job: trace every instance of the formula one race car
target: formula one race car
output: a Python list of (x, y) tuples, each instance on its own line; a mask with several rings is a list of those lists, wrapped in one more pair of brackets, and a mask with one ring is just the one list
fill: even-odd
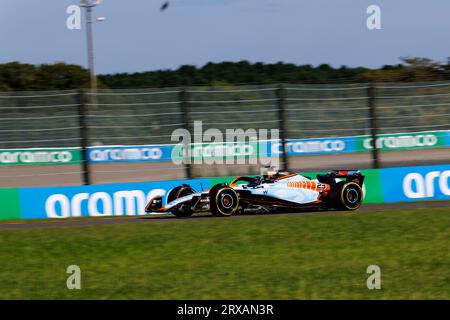
[(365, 177), (358, 171), (334, 171), (324, 174), (318, 174), (315, 180), (298, 174), (285, 172), (275, 172), (271, 174), (253, 177), (249, 176), (238, 176), (229, 184), (216, 184), (209, 190), (197, 192), (188, 185), (184, 184), (174, 188), (168, 193), (165, 206), (163, 203), (163, 198), (159, 196), (151, 198), (144, 211), (161, 213), (170, 212), (178, 217), (186, 217), (198, 212), (205, 212), (209, 211), (215, 216), (230, 216), (236, 213), (254, 212), (258, 213), (267, 212), (292, 212), (306, 209), (323, 210), (333, 209), (338, 210), (355, 210), (360, 207), (363, 199), (363, 193), (362, 188)]

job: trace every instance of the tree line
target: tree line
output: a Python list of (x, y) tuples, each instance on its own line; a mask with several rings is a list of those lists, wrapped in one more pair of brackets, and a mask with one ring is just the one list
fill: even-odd
[[(402, 58), (400, 63), (396, 65), (386, 65), (377, 69), (343, 66), (335, 68), (327, 64), (322, 64), (317, 66), (305, 65), (298, 65), (280, 62), (269, 64), (259, 62), (251, 63), (247, 61), (214, 63), (210, 62), (201, 67), (189, 65), (184, 65), (175, 70), (161, 70), (131, 73), (122, 73), (98, 75), (99, 88), (152, 88), (190, 86), (223, 86), (247, 84), (251, 85), (275, 83), (319, 84), (330, 83), (374, 82), (405, 82), (450, 80), (450, 57), (446, 63), (441, 63), (425, 58), (413, 58)], [(0, 64), (0, 91), (27, 90), (64, 90), (89, 88), (89, 73), (87, 69), (77, 65), (60, 63), (35, 65), (17, 62)]]

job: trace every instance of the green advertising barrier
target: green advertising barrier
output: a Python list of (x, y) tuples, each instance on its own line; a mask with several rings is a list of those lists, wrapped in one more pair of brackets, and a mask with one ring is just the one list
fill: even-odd
[(34, 149), (0, 149), (0, 165), (31, 165), (54, 164), (79, 164), (82, 159), (81, 148), (38, 148)]
[(20, 219), (21, 217), (20, 203), (19, 194), (19, 189), (5, 188), (6, 189), (1, 188), (0, 191), (0, 220), (11, 219)]
[(231, 183), (232, 180), (236, 178), (236, 176), (230, 176), (226, 177), (218, 177), (210, 178), (211, 184), (211, 186), (214, 186), (215, 184), (222, 183)]
[(374, 169), (366, 169), (361, 171), (364, 176), (365, 174), (364, 187), (364, 203), (382, 203), (383, 201), (382, 189), (381, 178), (380, 170)]
[[(448, 131), (430, 131), (428, 132), (419, 132), (396, 134), (383, 134), (377, 135), (376, 143), (377, 149), (383, 151), (427, 148), (444, 147), (448, 146), (447, 143), (447, 139)], [(361, 136), (359, 137), (355, 137), (356, 143), (356, 151), (361, 152), (365, 152), (373, 149), (374, 143), (371, 136)]]

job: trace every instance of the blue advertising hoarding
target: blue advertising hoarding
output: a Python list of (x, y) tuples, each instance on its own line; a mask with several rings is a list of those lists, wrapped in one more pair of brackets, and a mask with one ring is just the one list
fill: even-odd
[(425, 201), (426, 200), (450, 200), (450, 165), (436, 165), (432, 166), (407, 167), (395, 168), (387, 168), (381, 169), (381, 180), (383, 196), (383, 202)]
[[(90, 147), (87, 150), (88, 163), (146, 162), (172, 162), (172, 154), (176, 145), (143, 145), (141, 146), (112, 146)], [(286, 143), (286, 150), (288, 156), (324, 154), (347, 153), (356, 152), (356, 141), (354, 137), (334, 137), (332, 138), (300, 139), (288, 139)], [(253, 147), (253, 143), (248, 143), (250, 151), (245, 148), (233, 148), (232, 156), (239, 157), (277, 156), (281, 154), (281, 143), (273, 141), (258, 141), (258, 148)], [(208, 153), (214, 144), (203, 144), (209, 148), (198, 149), (205, 150), (206, 154), (198, 155), (202, 157), (209, 157)], [(223, 145), (215, 145), (219, 150)], [(231, 155), (225, 154), (221, 157), (225, 158)], [(174, 154), (178, 155), (179, 151)]]
[(87, 150), (87, 158), (89, 163), (134, 162), (158, 162), (171, 161), (171, 153), (174, 145), (141, 145), (139, 146), (112, 146), (90, 147)]
[(183, 183), (190, 184), (193, 189), (199, 191), (210, 188), (210, 179), (195, 179), (191, 180), (180, 180), (117, 184), (84, 186), (62, 187), (19, 188), (20, 198), (21, 216), (23, 219), (36, 218), (61, 218), (91, 216), (104, 216), (143, 215), (145, 206), (150, 198), (159, 195), (163, 196), (163, 203), (165, 203), (167, 194), (169, 190)]
[[(182, 153), (183, 145), (171, 144), (156, 145), (109, 146), (89, 147), (87, 151), (88, 163), (144, 162), (172, 162), (182, 159)], [(336, 154), (360, 152), (368, 152), (372, 147), (371, 136), (330, 137), (322, 138), (286, 139), (286, 152), (288, 156), (294, 156), (328, 154)], [(192, 160), (199, 159), (238, 157), (256, 157), (261, 156), (272, 157), (281, 155), (281, 142), (273, 140), (266, 140), (257, 142), (221, 143), (205, 143), (191, 145)], [(432, 131), (413, 133), (401, 133), (379, 135), (378, 148), (384, 151), (417, 148), (450, 147), (450, 131), (443, 131)]]
[[(9, 189), (4, 189), (11, 205), (6, 207), (0, 218), (7, 219), (13, 217), (17, 219), (52, 218), (119, 216), (126, 216), (144, 215), (144, 208), (150, 198), (157, 195), (163, 196), (163, 204), (165, 204), (168, 191), (174, 187), (184, 183), (189, 184), (197, 191), (209, 189), (214, 184), (219, 182), (218, 178), (161, 181), (83, 186), (55, 187), (44, 187)], [(437, 200), (450, 200), (450, 164), (440, 165), (375, 169), (371, 170), (371, 175), (379, 176), (366, 192), (371, 194), (372, 198), (371, 203), (383, 203)]]

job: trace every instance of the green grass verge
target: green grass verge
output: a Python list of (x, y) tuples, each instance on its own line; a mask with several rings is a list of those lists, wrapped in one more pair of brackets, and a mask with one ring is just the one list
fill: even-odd
[[(434, 209), (392, 210), (355, 213), (327, 213), (323, 214), (254, 216), (226, 219), (174, 219), (144, 223), (14, 229), (0, 230), (0, 299), (405, 299), (450, 299), (449, 249), (450, 213), (448, 208)], [(73, 264), (80, 266), (82, 290), (68, 290), (66, 286), (66, 267)], [(374, 264), (380, 266), (382, 274), (382, 290), (367, 290), (367, 267)]]

